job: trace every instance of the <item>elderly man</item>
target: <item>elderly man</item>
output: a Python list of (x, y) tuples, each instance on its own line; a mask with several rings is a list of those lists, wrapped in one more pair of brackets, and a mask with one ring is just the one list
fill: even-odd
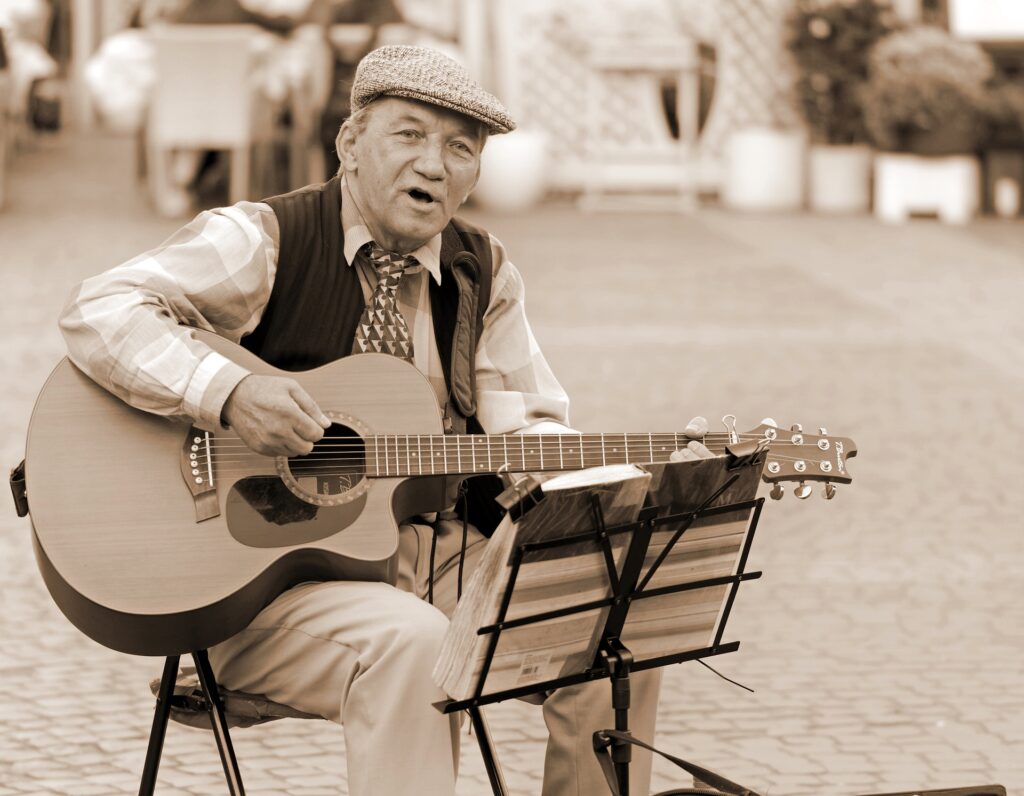
[[(206, 427), (228, 424), (251, 449), (266, 456), (308, 453), (331, 423), (311, 397), (291, 378), (253, 374), (192, 338), (188, 327), (207, 329), (240, 343), (280, 369), (299, 371), (365, 351), (382, 351), (407, 358), (427, 376), (452, 426), (472, 432), (566, 433), (568, 401), (538, 348), (524, 314), (522, 279), (493, 235), (453, 217), (476, 184), (487, 135), (510, 132), (515, 125), (497, 99), (483, 90), (453, 61), (429, 49), (389, 46), (374, 51), (361, 62), (352, 89), (353, 114), (342, 126), (336, 140), (341, 166), (335, 179), (281, 197), (204, 212), (156, 249), (81, 284), (60, 321), (72, 360), (96, 381), (140, 410), (189, 418)], [(421, 522), (401, 525), (398, 587), (376, 582), (305, 582), (280, 595), (243, 630), (209, 651), (216, 675), (227, 688), (253, 692), (344, 724), (351, 795), (453, 794), (458, 756), (457, 723), (431, 706), (446, 696), (431, 682), (431, 669), (456, 599), (458, 558), (464, 551), (467, 574), (487, 539), (443, 511), (433, 528)], [(549, 733), (543, 792), (549, 796), (593, 796), (607, 789), (591, 749), (591, 732), (613, 722), (607, 682), (563, 689), (547, 698), (543, 710)], [(634, 676), (633, 728), (639, 737), (652, 740), (659, 679), (655, 671)], [(633, 768), (634, 793), (648, 793), (649, 759), (640, 756)]]

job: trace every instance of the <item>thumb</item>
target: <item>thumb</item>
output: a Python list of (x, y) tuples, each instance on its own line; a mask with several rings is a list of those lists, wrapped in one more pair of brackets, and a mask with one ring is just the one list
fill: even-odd
[(331, 424), (331, 420), (325, 415), (316, 403), (302, 387), (296, 384), (289, 391), (289, 393), (298, 406), (303, 411), (318, 424), (325, 429), (329, 428)]
[(684, 434), (690, 438), (704, 437), (708, 433), (709, 425), (707, 419), (701, 416), (697, 416), (691, 419), (684, 430)]

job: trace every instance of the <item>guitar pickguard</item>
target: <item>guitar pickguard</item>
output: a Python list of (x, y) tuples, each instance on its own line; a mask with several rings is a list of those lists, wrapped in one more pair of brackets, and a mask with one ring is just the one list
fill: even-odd
[(293, 494), (278, 477), (269, 475), (244, 478), (232, 485), (225, 502), (225, 512), (229, 533), (240, 543), (252, 547), (269, 548), (311, 543), (338, 534), (357, 520), (364, 509), (367, 497), (365, 492), (349, 502), (333, 506), (318, 506), (304, 501)]

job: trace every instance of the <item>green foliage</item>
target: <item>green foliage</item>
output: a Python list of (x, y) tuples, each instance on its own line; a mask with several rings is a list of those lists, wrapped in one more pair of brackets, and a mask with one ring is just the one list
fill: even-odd
[(931, 155), (955, 154), (974, 151), (983, 141), (989, 129), (995, 108), (995, 96), (991, 90), (994, 69), (991, 57), (975, 44), (957, 40), (940, 28), (916, 26), (891, 34), (876, 45), (869, 58), (869, 79), (862, 92), (865, 121), (872, 140), (881, 149)]
[(800, 107), (815, 139), (822, 143), (839, 144), (864, 143), (867, 138), (860, 101), (860, 92), (868, 73), (867, 58), (872, 45), (896, 28), (897, 20), (888, 0), (797, 0), (787, 20), (787, 44), (799, 69), (795, 88)]

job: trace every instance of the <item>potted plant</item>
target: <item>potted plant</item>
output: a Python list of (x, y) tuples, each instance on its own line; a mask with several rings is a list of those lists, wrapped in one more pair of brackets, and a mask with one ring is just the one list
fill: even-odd
[(987, 134), (992, 114), (991, 82), (995, 71), (990, 57), (976, 44), (957, 40), (939, 28), (917, 26), (894, 32), (876, 44), (869, 57), (869, 78), (861, 93), (867, 131), (880, 152), (875, 159), (875, 207), (877, 216), (887, 221), (901, 221), (913, 212), (936, 212), (943, 221), (965, 224), (978, 208), (980, 171), (976, 152)]
[(870, 196), (871, 153), (859, 95), (868, 76), (868, 54), (875, 43), (896, 27), (896, 16), (888, 0), (797, 0), (787, 20), (787, 44), (798, 70), (795, 86), (797, 101), (811, 134), (809, 157), (809, 202), (812, 209), (830, 212), (854, 212), (868, 210)]

